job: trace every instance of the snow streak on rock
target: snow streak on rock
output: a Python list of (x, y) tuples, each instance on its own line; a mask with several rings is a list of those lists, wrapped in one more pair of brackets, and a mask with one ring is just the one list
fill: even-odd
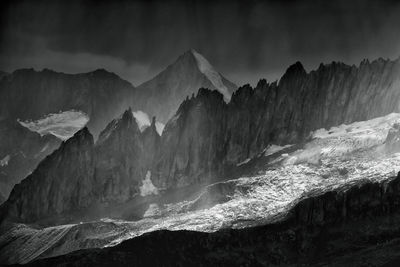
[(153, 184), (151, 180), (151, 171), (147, 171), (145, 179), (141, 182), (144, 184), (140, 187), (140, 194), (141, 196), (145, 196), (154, 194), (156, 195), (158, 194), (158, 190)]
[(218, 91), (222, 93), (226, 102), (230, 102), (231, 95), (228, 89), (224, 84), (220, 75), (207, 60), (203, 56), (193, 49), (191, 51), (196, 59), (199, 69), (210, 81), (215, 87)]

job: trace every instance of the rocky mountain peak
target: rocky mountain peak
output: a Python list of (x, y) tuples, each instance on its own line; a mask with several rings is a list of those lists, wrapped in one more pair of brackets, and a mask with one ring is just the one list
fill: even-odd
[(131, 107), (130, 106), (127, 110), (126, 109), (122, 115), (121, 120), (121, 121), (127, 123), (129, 123), (133, 121), (134, 119)]
[(115, 136), (124, 136), (129, 139), (134, 137), (140, 135), (140, 130), (136, 120), (133, 115), (132, 109), (129, 107), (120, 117), (111, 121), (104, 130), (100, 133), (99, 138), (97, 143), (100, 144), (108, 140), (117, 138)]
[(137, 91), (142, 93), (146, 96), (138, 98), (138, 104), (135, 109), (143, 110), (151, 116), (155, 115), (160, 122), (165, 123), (172, 117), (179, 106), (188, 96), (198, 92), (199, 88), (207, 88), (220, 91), (226, 102), (229, 102), (232, 92), (236, 90), (237, 86), (221, 75), (210, 63), (205, 57), (192, 48), (178, 57), (176, 61), (170, 65), (151, 80), (139, 86)]
[(305, 76), (307, 73), (303, 66), (301, 62), (297, 61), (297, 62), (293, 64), (288, 68), (283, 76), (282, 75), (281, 81), (290, 80), (294, 78), (294, 77), (298, 77)]

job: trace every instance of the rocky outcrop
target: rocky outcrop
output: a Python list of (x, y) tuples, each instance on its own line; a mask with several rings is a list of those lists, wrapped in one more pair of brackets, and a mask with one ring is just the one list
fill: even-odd
[(221, 160), (225, 152), (224, 144), (226, 128), (226, 105), (221, 94), (216, 91), (211, 91), (207, 89), (200, 89), (196, 97), (193, 97), (184, 101), (179, 108), (177, 114), (168, 123), (164, 129), (161, 142), (160, 152), (157, 156), (157, 160), (154, 172), (156, 178), (156, 182), (159, 187), (168, 188), (175, 186), (184, 186), (193, 183), (200, 183), (206, 181), (210, 182), (219, 170)]
[(58, 149), (40, 163), (34, 172), (21, 182), (14, 187), (8, 199), (1, 207), (2, 215), (20, 221), (34, 221), (50, 215), (60, 214), (67, 211), (72, 211), (80, 208), (89, 206), (92, 202), (95, 193), (93, 190), (93, 166), (94, 162), (93, 147), (93, 138), (86, 127), (79, 131), (70, 139), (62, 143)]
[(159, 145), (159, 136), (155, 127), (155, 119), (153, 119), (152, 125), (146, 129), (141, 133), (132, 114), (132, 110), (125, 111), (121, 118), (113, 121), (108, 126), (100, 135), (99, 139), (96, 145), (96, 153), (97, 157), (96, 168), (96, 174), (97, 186), (99, 186), (102, 193), (102, 200), (109, 202), (124, 202), (131, 199), (140, 193), (139, 187), (141, 186), (146, 174), (151, 168), (155, 155)]
[(123, 242), (115, 247), (83, 250), (61, 256), (32, 262), (27, 266), (62, 266), (66, 264), (70, 266), (92, 265), (101, 266), (111, 265), (116, 266), (132, 265), (147, 266), (159, 265), (168, 266), (241, 266), (245, 265), (258, 266), (381, 266), (398, 263), (399, 259), (398, 255), (400, 232), (398, 225), (400, 221), (399, 207), (400, 203), (400, 175), (382, 183), (367, 183), (341, 191), (329, 192), (319, 196), (311, 196), (299, 202), (283, 221), (259, 227), (240, 229), (228, 229), (210, 233), (187, 231), (162, 231), (152, 232)]

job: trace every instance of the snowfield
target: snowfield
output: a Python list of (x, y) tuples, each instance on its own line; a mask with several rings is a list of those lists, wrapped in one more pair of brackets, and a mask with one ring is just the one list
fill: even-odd
[(42, 135), (51, 134), (62, 140), (66, 140), (73, 136), (76, 132), (83, 128), (89, 121), (89, 116), (81, 111), (69, 110), (71, 111), (64, 111), (64, 112), (48, 114), (48, 115), (38, 120), (34, 121), (19, 121), (20, 124), (25, 127), (34, 132), (36, 132)]
[[(13, 230), (0, 239), (0, 246), (7, 244), (0, 252), (0, 256), (5, 255), (8, 249), (18, 248), (19, 262), (24, 262), (35, 257), (57, 255), (64, 248), (63, 253), (90, 246), (113, 246), (124, 240), (152, 231), (163, 229), (176, 230), (183, 229), (210, 232), (225, 228), (241, 228), (274, 222), (283, 218), (291, 208), (303, 198), (334, 190), (344, 190), (368, 181), (384, 182), (394, 177), (400, 169), (400, 151), (390, 154), (385, 148), (385, 141), (389, 130), (393, 124), (400, 121), (400, 114), (390, 114), (382, 118), (335, 127), (329, 130), (321, 129), (311, 133), (311, 140), (300, 149), (289, 153), (281, 153), (283, 147), (271, 146), (264, 151), (264, 155), (273, 158), (258, 175), (220, 182), (205, 187), (200, 195), (194, 200), (164, 205), (155, 203), (151, 203), (143, 219), (134, 222), (121, 220), (105, 219), (101, 221), (59, 226), (40, 230), (22, 230), (30, 236), (22, 235), (21, 231)], [(63, 234), (62, 242), (58, 241), (57, 246), (47, 248), (46, 253), (39, 251), (28, 251), (33, 247), (39, 247), (48, 238), (48, 244), (55, 243), (54, 239), (61, 240)], [(147, 174), (143, 182), (144, 191), (154, 193), (150, 178), (151, 174)], [(71, 231), (80, 233), (78, 239), (70, 240)]]

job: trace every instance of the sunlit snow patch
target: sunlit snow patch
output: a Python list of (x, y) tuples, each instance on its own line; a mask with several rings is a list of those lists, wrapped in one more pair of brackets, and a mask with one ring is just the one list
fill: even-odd
[(153, 184), (151, 180), (151, 171), (147, 171), (145, 179), (141, 182), (144, 184), (140, 187), (140, 195), (142, 196), (146, 196), (154, 194), (156, 195), (158, 194), (158, 190)]
[(134, 111), (132, 112), (137, 124), (138, 124), (140, 131), (143, 132), (144, 130), (145, 129), (151, 125), (151, 122), (149, 117), (148, 114), (140, 110), (136, 111)]
[[(151, 121), (149, 115), (146, 113), (140, 110), (136, 111), (133, 111), (132, 113), (138, 125), (141, 132), (142, 132), (148, 127), (151, 125)], [(157, 131), (159, 135), (161, 135), (163, 131), (165, 125), (160, 122), (156, 121), (155, 126)]]
[(197, 62), (198, 67), (200, 71), (204, 74), (220, 93), (222, 93), (226, 102), (229, 102), (231, 98), (231, 94), (230, 94), (228, 89), (224, 84), (220, 75), (206, 59), (200, 54), (196, 51), (192, 49), (192, 52)]
[(6, 155), (1, 161), (0, 159), (0, 166), (4, 167), (2, 166), (7, 166), (9, 162), (10, 158), (10, 155)]
[(157, 121), (155, 124), (156, 128), (157, 131), (160, 136), (161, 136), (162, 133), (164, 129), (165, 125), (162, 123)]
[(48, 114), (48, 115), (38, 120), (34, 121), (19, 121), (20, 124), (25, 127), (32, 131), (36, 132), (42, 135), (51, 134), (57, 137), (62, 140), (65, 140), (71, 137), (88, 123), (89, 119), (88, 115), (81, 111), (69, 110), (71, 111), (64, 111), (64, 112)]
[(269, 156), (283, 150), (292, 146), (294, 145), (287, 145), (281, 146), (272, 144), (268, 146), (264, 151), (264, 156)]
[(249, 161), (252, 159), (248, 158), (243, 161), (237, 164), (236, 165), (236, 166), (240, 166), (245, 164), (249, 162)]

